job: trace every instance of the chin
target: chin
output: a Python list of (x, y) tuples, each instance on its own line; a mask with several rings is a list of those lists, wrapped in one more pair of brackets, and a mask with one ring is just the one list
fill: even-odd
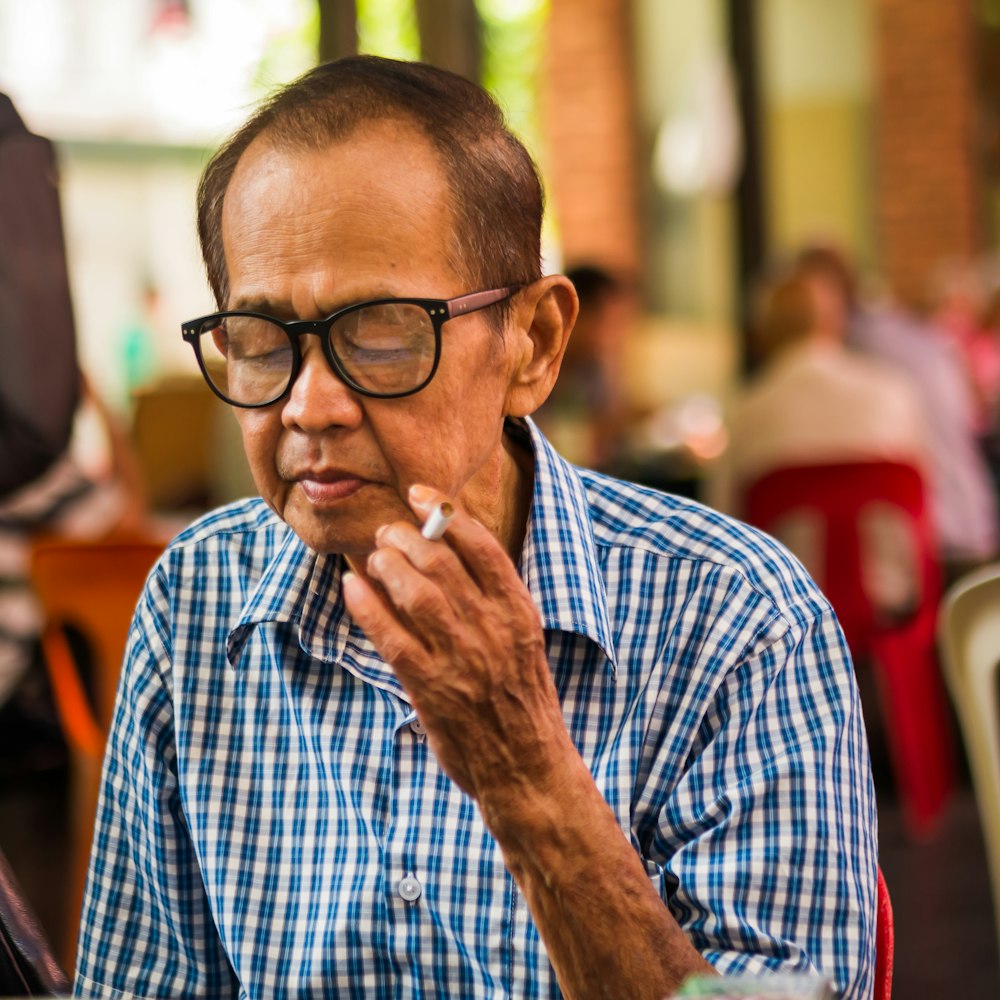
[(292, 525), (293, 529), (302, 541), (311, 549), (321, 554), (361, 557), (369, 555), (375, 549), (373, 533), (344, 535), (327, 530), (299, 531)]
[(326, 519), (312, 516), (293, 515), (283, 519), (307, 547), (321, 554), (366, 555), (374, 550), (374, 529), (364, 523), (355, 522), (344, 525), (333, 525)]

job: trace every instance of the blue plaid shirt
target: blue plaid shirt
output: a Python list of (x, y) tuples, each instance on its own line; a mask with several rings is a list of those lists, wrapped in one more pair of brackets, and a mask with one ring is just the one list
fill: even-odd
[[(344, 610), (340, 594), (341, 558), (311, 552), (259, 499), (210, 513), (178, 537), (154, 569), (136, 610), (108, 748), (79, 946), (76, 995), (100, 997), (557, 997), (558, 987), (532, 918), (473, 802), (442, 773), (397, 680)], [(566, 465), (529, 423), (535, 458), (534, 495), (520, 569), (544, 621), (549, 657), (570, 735), (665, 902), (698, 949), (720, 972), (821, 969), (848, 997), (869, 997), (872, 989), (876, 869), (876, 817), (864, 731), (851, 663), (830, 607), (796, 562), (769, 537), (692, 503)]]

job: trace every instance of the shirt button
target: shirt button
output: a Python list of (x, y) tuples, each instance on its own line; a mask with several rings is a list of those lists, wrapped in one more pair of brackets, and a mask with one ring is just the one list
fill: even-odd
[(397, 886), (397, 892), (402, 899), (408, 902), (414, 902), (422, 895), (422, 887), (420, 883), (412, 873), (408, 873), (404, 878), (400, 880)]
[(411, 731), (418, 736), (424, 736), (426, 732), (425, 728), (418, 718), (415, 718), (410, 724)]

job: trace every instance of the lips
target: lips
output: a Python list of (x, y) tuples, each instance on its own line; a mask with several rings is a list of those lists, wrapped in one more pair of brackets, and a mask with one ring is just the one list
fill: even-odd
[(367, 484), (368, 480), (346, 473), (309, 470), (294, 477), (308, 500), (315, 504), (333, 503), (351, 496)]

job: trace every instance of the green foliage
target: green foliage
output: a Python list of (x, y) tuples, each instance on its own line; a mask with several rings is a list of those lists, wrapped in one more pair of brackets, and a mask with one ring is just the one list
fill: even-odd
[(420, 47), (419, 32), (413, 0), (357, 0), (356, 5), (359, 52), (398, 59), (415, 60), (420, 58)]
[(548, 0), (475, 0), (483, 28), (482, 82), (504, 108), (510, 125), (537, 157), (539, 150), (541, 132), (538, 111), (537, 92), (545, 23), (548, 13)]
[[(544, 176), (545, 166), (543, 135), (538, 102), (539, 78), (549, 7), (549, 0), (475, 0), (483, 30), (483, 47), (481, 67), (481, 82), (493, 95), (504, 109), (509, 126), (527, 146)], [(558, 223), (554, 215), (551, 201), (547, 201), (543, 226), (543, 244), (556, 248), (559, 243)]]

